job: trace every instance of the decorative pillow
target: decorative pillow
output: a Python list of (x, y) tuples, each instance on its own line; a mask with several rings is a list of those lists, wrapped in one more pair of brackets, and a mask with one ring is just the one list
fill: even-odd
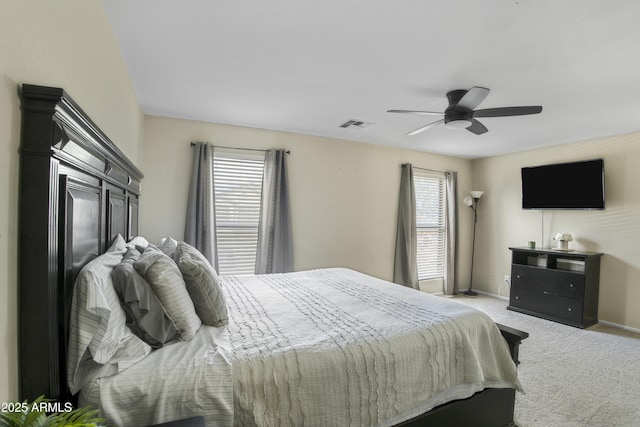
[(132, 248), (142, 248), (141, 253), (149, 244), (149, 243), (145, 237), (141, 236), (136, 236), (127, 242), (127, 247)]
[(169, 317), (148, 283), (135, 269), (134, 264), (141, 255), (137, 249), (129, 248), (120, 264), (113, 269), (112, 274), (114, 287), (123, 305), (124, 310), (127, 316), (127, 326), (140, 338), (148, 344), (155, 348), (161, 347), (166, 343), (178, 339), (178, 329)]
[(227, 308), (225, 298), (220, 285), (216, 271), (212, 267), (208, 260), (196, 249), (184, 242), (178, 242), (174, 258), (184, 278), (188, 292), (194, 304), (195, 308), (197, 314), (205, 325), (218, 326), (226, 325), (228, 322)]
[(191, 340), (202, 323), (195, 311), (194, 305), (191, 300), (181, 273), (174, 261), (155, 246), (150, 244), (144, 251), (134, 265), (136, 270), (149, 282), (153, 291), (168, 314), (178, 328), (181, 341)]
[(117, 234), (115, 238), (112, 241), (110, 246), (107, 250), (106, 252), (121, 251), (125, 251), (126, 249), (126, 243), (124, 238), (121, 234)]
[(118, 373), (145, 357), (151, 351), (151, 347), (134, 335), (126, 325), (126, 317), (113, 286), (111, 275), (111, 270), (121, 262), (124, 252), (120, 248), (122, 242), (117, 241), (108, 251), (92, 260), (83, 267), (75, 281), (70, 318), (71, 322), (69, 334), (67, 366), (67, 377), (70, 390), (74, 394), (93, 379)]
[(160, 243), (159, 248), (163, 253), (172, 258), (174, 257), (174, 254), (177, 247), (178, 242), (176, 240), (169, 236), (162, 239), (161, 239)]

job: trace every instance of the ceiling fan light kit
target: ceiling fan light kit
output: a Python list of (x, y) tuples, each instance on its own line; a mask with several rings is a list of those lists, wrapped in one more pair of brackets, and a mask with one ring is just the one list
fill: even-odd
[(488, 88), (480, 87), (474, 87), (468, 90), (454, 90), (447, 93), (447, 97), (449, 104), (444, 113), (426, 111), (406, 110), (388, 110), (388, 112), (395, 113), (426, 115), (444, 115), (444, 119), (430, 123), (412, 131), (407, 135), (415, 135), (443, 123), (447, 129), (465, 129), (479, 136), (489, 130), (480, 122), (474, 117), (500, 117), (524, 115), (537, 114), (542, 111), (542, 106), (528, 106), (495, 108), (480, 110), (474, 110), (486, 97), (490, 91)]
[(472, 125), (472, 121), (471, 120), (463, 119), (453, 119), (455, 120), (446, 121), (445, 119), (445, 126), (449, 129), (465, 129)]
[(453, 110), (451, 111), (445, 112), (445, 126), (449, 129), (465, 129), (472, 125), (473, 121), (473, 113), (469, 112), (457, 111)]

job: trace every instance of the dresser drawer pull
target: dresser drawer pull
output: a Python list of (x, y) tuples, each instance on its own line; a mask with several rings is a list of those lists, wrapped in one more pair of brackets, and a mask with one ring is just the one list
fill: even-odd
[(572, 308), (568, 308), (568, 311), (571, 312), (572, 310)]
[(574, 288), (574, 284), (572, 283), (570, 283), (569, 286), (570, 288)]
[(547, 291), (542, 291), (543, 294), (548, 295), (551, 293)]

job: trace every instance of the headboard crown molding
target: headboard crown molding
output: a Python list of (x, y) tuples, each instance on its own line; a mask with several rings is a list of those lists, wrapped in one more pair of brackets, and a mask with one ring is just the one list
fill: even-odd
[(46, 135), (30, 139), (23, 136), (34, 130), (23, 128), (23, 134), (22, 151), (29, 151), (34, 154), (51, 155), (57, 158), (61, 158), (70, 163), (78, 163), (78, 168), (91, 167), (95, 168), (97, 173), (101, 173), (125, 185), (132, 185), (132, 190), (139, 191), (139, 184), (144, 175), (126, 156), (99, 128), (70, 96), (61, 88), (23, 84), (21, 92), (23, 113), (35, 116), (40, 115), (42, 120), (51, 120), (50, 127), (51, 137), (47, 140)]

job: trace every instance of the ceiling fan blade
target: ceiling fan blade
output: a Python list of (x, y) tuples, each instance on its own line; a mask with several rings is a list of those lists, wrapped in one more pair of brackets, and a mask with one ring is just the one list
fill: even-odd
[(477, 110), (474, 113), (474, 117), (494, 117), (515, 116), (522, 115), (537, 114), (542, 111), (542, 106), (523, 106), (519, 107), (508, 107), (496, 108)]
[(477, 135), (480, 135), (485, 133), (489, 131), (488, 130), (482, 123), (475, 119), (472, 119), (472, 124), (468, 127), (466, 129), (471, 132)]
[(386, 112), (393, 113), (413, 114), (422, 115), (442, 115), (445, 113), (435, 112), (424, 111), (408, 110), (389, 110)]
[(415, 135), (433, 127), (440, 124), (444, 123), (444, 118), (440, 120), (436, 121), (421, 127), (407, 134), (408, 136)]
[(482, 87), (473, 87), (467, 91), (467, 92), (460, 100), (455, 107), (456, 110), (471, 111), (475, 109), (486, 97), (489, 93), (490, 89)]

